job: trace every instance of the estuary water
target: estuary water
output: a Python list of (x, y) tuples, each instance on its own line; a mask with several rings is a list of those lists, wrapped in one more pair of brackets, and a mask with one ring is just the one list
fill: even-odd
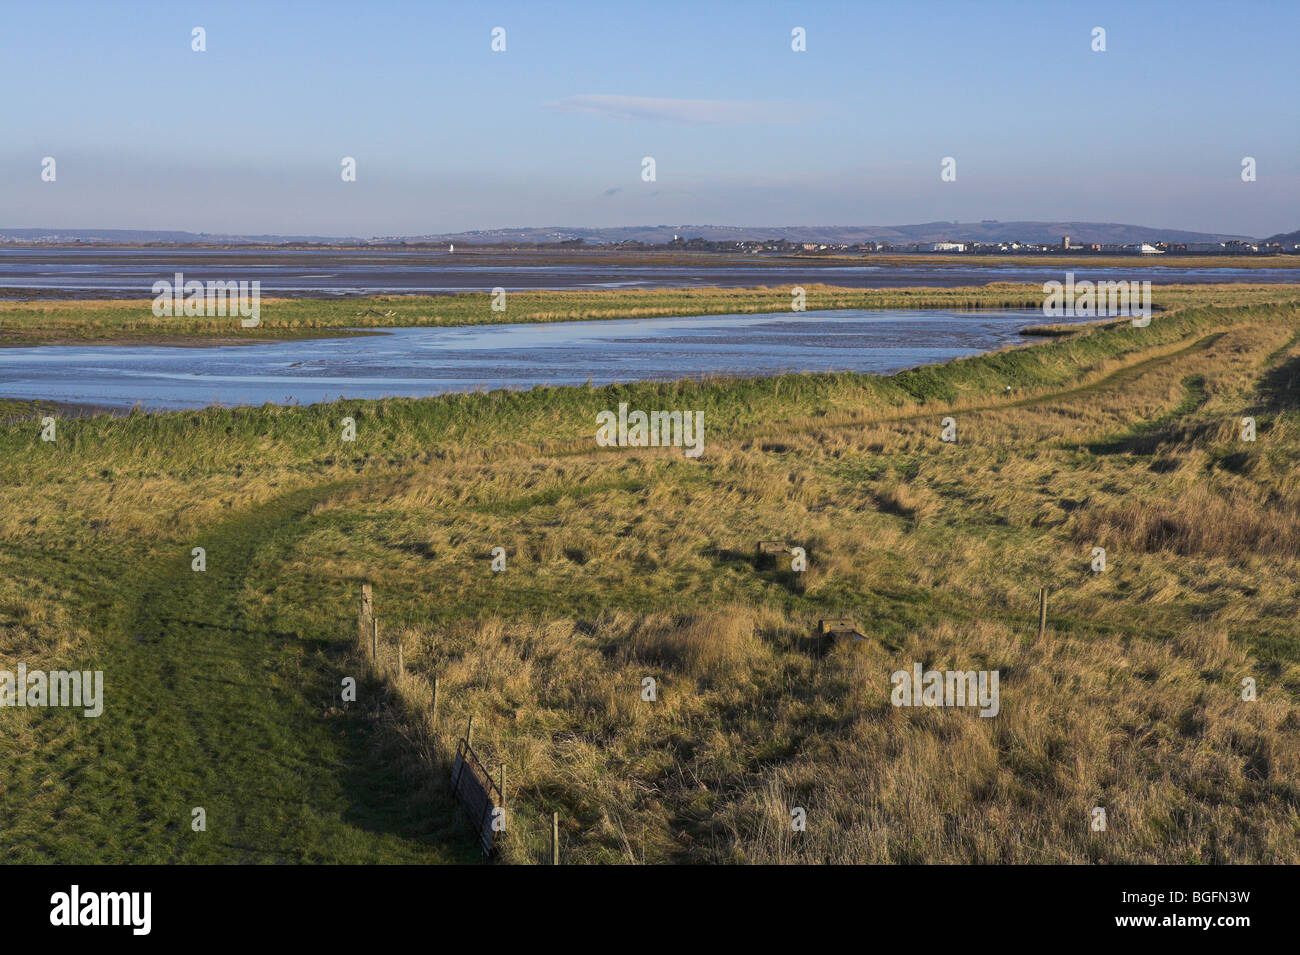
[(953, 255), (951, 263), (874, 264), (869, 261), (827, 260), (738, 255), (655, 263), (653, 258), (596, 253), (563, 257), (539, 253), (465, 252), (410, 250), (119, 248), (97, 246), (92, 248), (0, 247), (0, 297), (14, 299), (39, 294), (49, 297), (111, 297), (152, 298), (152, 283), (183, 273), (187, 281), (260, 281), (262, 296), (325, 297), (377, 294), (429, 294), (530, 289), (579, 289), (776, 286), (820, 283), (859, 288), (978, 286), (993, 282), (1061, 282), (1068, 268), (1080, 280), (1123, 280), (1162, 283), (1300, 283), (1300, 270), (1284, 268), (1184, 268), (1159, 265), (1149, 257), (1136, 257), (1122, 267), (1067, 266), (1043, 257), (1008, 257), (1004, 265), (972, 265)]
[(48, 400), (113, 408), (184, 409), (216, 405), (307, 404), (338, 399), (425, 396), (445, 393), (718, 376), (765, 376), (788, 372), (846, 371), (888, 373), (1026, 342), (1019, 329), (1044, 322), (1041, 310), (840, 310), (834, 311), (498, 325), (449, 328), (394, 328), (345, 337), (200, 347), (119, 345), (0, 347), (0, 397)]

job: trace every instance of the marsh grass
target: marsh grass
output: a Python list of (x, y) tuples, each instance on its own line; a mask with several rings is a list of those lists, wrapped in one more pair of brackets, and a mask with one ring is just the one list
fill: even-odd
[[(405, 802), (367, 820), (388, 841), (355, 841), (357, 856), (409, 858), (411, 849), (465, 852), (446, 792), (450, 754), (469, 717), (489, 766), (506, 765), (511, 821), (499, 857), (522, 864), (544, 859), (550, 811), (560, 812), (566, 862), (1300, 862), (1300, 648), (1295, 581), (1300, 578), (1300, 444), (1293, 369), (1300, 358), (1300, 307), (1286, 304), (1179, 308), (1142, 329), (1102, 326), (1081, 335), (890, 376), (824, 375), (564, 389), (393, 401), (68, 420), (51, 446), (32, 422), (0, 428), (1, 662), (76, 657), (115, 666), (118, 622), (163, 592), (148, 581), (121, 589), (154, 560), (178, 560), (218, 524), (228, 539), (262, 540), (232, 597), (194, 596), (188, 619), (221, 628), (238, 612), (242, 639), (278, 660), (301, 641), (302, 691), (326, 714), (341, 675), (362, 675), (366, 745), (374, 759), (402, 774)], [(73, 793), (57, 782), (107, 757), (95, 727), (2, 710), (5, 839), (28, 855), (64, 859), (97, 805), (124, 806), (92, 779)], [(695, 462), (670, 449), (599, 449), (593, 442), (595, 412), (619, 402), (706, 410), (706, 454)], [(936, 669), (999, 669), (1001, 713), (891, 707), (889, 674), (918, 662)], [(285, 745), (225, 771), (233, 780), (298, 759), (291, 739), (314, 739), (322, 719), (295, 710)], [(361, 581), (371, 581), (385, 639), (377, 665), (358, 646), (355, 605)], [(810, 568), (796, 587), (786, 566), (754, 567), (754, 541), (774, 537), (808, 548)], [(812, 636), (820, 617), (853, 616), (870, 639), (829, 648)], [(161, 840), (146, 800), (106, 858), (131, 848), (133, 826)], [(161, 644), (163, 672), (194, 673), (182, 645)], [(1035, 639), (1037, 587), (1052, 590), (1048, 639)], [(1259, 417), (1257, 442), (1239, 442), (1234, 423), (1245, 412)], [(958, 418), (958, 443), (939, 442), (939, 418)], [(358, 418), (356, 445), (338, 440), (343, 415)], [(1108, 549), (1106, 574), (1088, 570), (1092, 546)], [(1107, 808), (1108, 831), (1088, 830), (1092, 807)], [(326, 765), (326, 777), (370, 778), (353, 767)], [(492, 547), (507, 549), (507, 572), (490, 571)], [(807, 809), (807, 832), (790, 831), (793, 807)], [(169, 731), (140, 711), (139, 734)], [(1241, 700), (1243, 678), (1257, 680), (1259, 700)], [(429, 710), (433, 677), (440, 681), (437, 721)], [(644, 678), (656, 680), (657, 700), (642, 700)]]
[[(442, 327), (510, 323), (538, 323), (699, 315), (778, 313), (791, 311), (793, 285), (750, 288), (631, 289), (578, 291), (534, 290), (507, 291), (506, 311), (492, 311), (489, 291), (446, 295), (387, 295), (329, 300), (263, 298), (258, 328), (244, 329), (238, 317), (154, 317), (149, 298), (129, 300), (45, 300), (0, 302), (0, 344), (103, 342), (234, 343), (341, 333), (348, 329), (419, 326)], [(980, 286), (937, 288), (856, 289), (811, 282), (804, 284), (807, 310), (863, 308), (1041, 308), (1045, 299), (1041, 284), (995, 282)], [(1300, 299), (1300, 284), (1263, 286), (1228, 283), (1153, 285), (1152, 300), (1154, 308), (1278, 303)]]

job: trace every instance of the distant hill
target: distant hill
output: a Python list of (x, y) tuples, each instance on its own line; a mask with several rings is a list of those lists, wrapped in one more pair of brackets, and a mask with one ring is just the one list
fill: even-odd
[(81, 242), (100, 244), (141, 244), (164, 243), (189, 244), (260, 244), (293, 242), (316, 243), (329, 243), (360, 240), (321, 236), (245, 235), (212, 234), (161, 230), (73, 229), (27, 228), (0, 228), (0, 238), (13, 241), (62, 243)]
[(422, 236), (418, 240), (475, 243), (551, 243), (581, 239), (590, 244), (615, 244), (625, 241), (659, 244), (671, 241), (676, 234), (684, 239), (699, 238), (711, 241), (783, 239), (791, 241), (836, 244), (872, 241), (905, 244), (944, 241), (1000, 242), (1017, 240), (1037, 244), (1056, 244), (1067, 234), (1073, 242), (1126, 244), (1160, 241), (1183, 242), (1219, 242), (1231, 239), (1250, 239), (1245, 235), (1210, 233), (1111, 223), (1018, 221), (1004, 222), (987, 220), (973, 223), (941, 222), (891, 226), (758, 226), (668, 225), (610, 228), (556, 227), (483, 230)]
[(1300, 229), (1289, 233), (1279, 234), (1271, 236), (1261, 241), (1271, 243), (1277, 243), (1284, 246), (1291, 246), (1300, 245)]
[[(460, 242), (466, 244), (550, 244), (579, 240), (591, 245), (611, 245), (626, 241), (654, 244), (668, 243), (676, 236), (717, 241), (784, 239), (795, 242), (849, 244), (871, 241), (904, 244), (950, 241), (998, 242), (1015, 240), (1036, 244), (1055, 244), (1068, 235), (1072, 242), (1132, 244), (1142, 242), (1218, 242), (1252, 237), (1112, 223), (983, 220), (974, 223), (940, 222), (890, 226), (755, 226), (665, 225), (606, 228), (568, 227), (526, 227), (408, 236), (391, 236), (370, 238), (288, 235), (234, 235), (151, 230), (0, 228), (0, 241), (21, 242), (120, 244), (246, 244), (396, 242)], [(1295, 239), (1297, 232), (1273, 239)]]

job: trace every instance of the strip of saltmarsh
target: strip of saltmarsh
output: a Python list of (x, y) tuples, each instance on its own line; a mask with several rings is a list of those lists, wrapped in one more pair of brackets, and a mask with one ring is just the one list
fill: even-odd
[[(435, 296), (382, 296), (331, 300), (263, 299), (259, 328), (241, 328), (239, 317), (154, 317), (150, 300), (105, 300), (0, 302), (0, 344), (151, 342), (171, 344), (205, 344), (339, 334), (342, 329), (411, 326), (452, 326), (791, 311), (792, 286), (735, 289), (617, 290), (508, 292), (505, 311), (493, 311), (490, 292)], [(1045, 294), (1039, 284), (997, 283), (973, 288), (852, 289), (812, 284), (805, 286), (807, 310), (863, 308), (1042, 308)], [(1300, 297), (1300, 286), (1223, 284), (1154, 286), (1153, 307), (1166, 309), (1188, 305), (1238, 305), (1288, 301)]]

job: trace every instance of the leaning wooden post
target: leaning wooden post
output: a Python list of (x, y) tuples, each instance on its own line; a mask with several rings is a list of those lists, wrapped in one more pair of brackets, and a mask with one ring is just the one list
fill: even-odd
[(372, 617), (371, 621), (372, 653), (372, 664), (377, 665), (378, 620)]
[(551, 864), (559, 866), (559, 839), (558, 812), (553, 812), (552, 816), (551, 837)]
[(500, 764), (500, 774), (499, 787), (502, 807), (505, 803), (506, 781), (506, 766), (504, 762)]
[(399, 677), (404, 677), (405, 668), (404, 667), (404, 655), (403, 646), (399, 638), (397, 643), (398, 659), (398, 673)]
[(1039, 592), (1039, 627), (1038, 634), (1039, 640), (1043, 640), (1046, 634), (1047, 620), (1047, 613), (1048, 591), (1047, 587), (1040, 587)]
[(474, 717), (470, 716), (467, 727), (466, 736), (465, 738), (467, 747), (472, 747), (472, 734)]
[(358, 615), (358, 633), (359, 641), (364, 641), (368, 627), (368, 623), (373, 615), (373, 604), (372, 585), (364, 582), (361, 589), (361, 602)]

